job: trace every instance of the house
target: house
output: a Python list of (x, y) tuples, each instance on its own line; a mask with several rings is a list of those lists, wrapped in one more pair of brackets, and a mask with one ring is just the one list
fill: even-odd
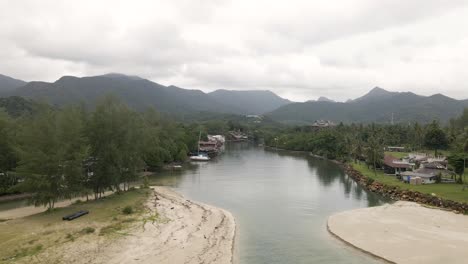
[(417, 178), (415, 177), (421, 178), (423, 184), (428, 184), (435, 183), (438, 177), (445, 178), (453, 178), (455, 175), (455, 173), (447, 169), (447, 160), (438, 159), (436, 161), (421, 163), (421, 167), (413, 171), (402, 172), (401, 175), (403, 181), (410, 183), (412, 179)]
[(422, 172), (414, 171), (406, 171), (401, 173), (402, 180), (405, 182), (410, 183), (413, 181), (411, 180), (420, 179), (421, 179), (421, 183), (424, 184), (431, 184), (436, 182), (437, 176), (436, 174)]
[(388, 146), (387, 148), (386, 146), (386, 151), (393, 152), (405, 152), (406, 148), (405, 150), (405, 147), (393, 146)]
[(327, 128), (331, 127), (335, 127), (337, 125), (333, 122), (328, 120), (317, 120), (310, 126), (314, 129)]
[(384, 173), (389, 174), (394, 174), (398, 176), (399, 175), (403, 172), (408, 171), (413, 169), (415, 165), (414, 163), (409, 162), (409, 160), (401, 160), (391, 155), (385, 155), (384, 158), (384, 162), (383, 166), (384, 170)]

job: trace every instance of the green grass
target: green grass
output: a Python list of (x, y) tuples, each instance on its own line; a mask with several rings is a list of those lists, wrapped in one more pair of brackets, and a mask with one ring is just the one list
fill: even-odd
[(378, 182), (391, 186), (397, 186), (405, 190), (410, 190), (417, 191), (423, 193), (430, 194), (434, 193), (439, 197), (455, 201), (468, 203), (468, 189), (462, 190), (463, 185), (457, 184), (450, 184), (446, 183), (440, 184), (414, 185), (407, 184), (397, 179), (393, 176), (389, 175), (385, 175), (383, 172), (378, 170), (375, 177), (373, 169), (368, 169), (366, 165), (362, 163), (362, 164), (353, 163), (352, 165), (355, 169), (359, 171), (365, 176), (373, 179)]
[[(45, 212), (30, 216), (18, 219), (0, 222), (0, 262), (5, 263), (13, 262), (21, 258), (34, 256), (46, 249), (66, 243), (72, 243), (84, 236), (89, 237), (101, 235), (112, 235), (122, 231), (131, 225), (139, 217), (143, 223), (142, 213), (145, 211), (145, 203), (151, 190), (146, 189), (144, 190), (134, 190), (123, 193), (113, 194), (107, 197), (94, 201), (76, 203), (64, 208), (57, 208), (50, 212)], [(80, 210), (88, 210), (90, 213), (72, 221), (63, 221), (62, 217)], [(133, 214), (128, 216), (121, 213), (124, 207), (131, 207), (133, 210)]]

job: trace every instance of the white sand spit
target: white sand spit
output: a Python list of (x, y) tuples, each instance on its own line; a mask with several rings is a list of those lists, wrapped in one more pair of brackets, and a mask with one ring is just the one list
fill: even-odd
[(457, 214), (447, 211), (429, 208), (410, 202), (396, 202), (395, 204), (347, 211), (332, 215), (328, 220), (328, 228), (330, 232), (346, 242), (366, 252), (391, 262), (404, 264), (408, 263), (423, 263), (427, 264), (436, 263), (468, 263), (468, 216)]
[(233, 216), (227, 211), (200, 203), (187, 200), (175, 192), (163, 187), (154, 187), (155, 192), (149, 202), (148, 207), (151, 211), (157, 211), (161, 219), (155, 222), (148, 221), (143, 228), (133, 232), (125, 238), (120, 240), (100, 251), (90, 263), (136, 263), (183, 264), (216, 263), (223, 264), (232, 263), (235, 232), (235, 221)]

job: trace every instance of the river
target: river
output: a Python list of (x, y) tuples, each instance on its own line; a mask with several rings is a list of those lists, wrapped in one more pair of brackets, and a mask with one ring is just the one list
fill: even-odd
[(227, 145), (224, 153), (210, 162), (194, 164), (183, 170), (159, 174), (151, 179), (153, 183), (171, 186), (188, 198), (227, 209), (235, 216), (238, 227), (238, 237), (236, 246), (237, 264), (305, 263), (378, 263), (374, 259), (345, 245), (329, 234), (326, 228), (326, 219), (333, 213), (349, 209), (376, 206), (386, 202), (380, 196), (363, 190), (335, 164), (329, 161), (317, 159), (303, 153), (268, 150), (245, 143), (233, 143)]

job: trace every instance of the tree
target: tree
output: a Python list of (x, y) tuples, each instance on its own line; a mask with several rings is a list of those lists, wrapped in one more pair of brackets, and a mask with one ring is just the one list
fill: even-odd
[(93, 174), (90, 180), (96, 199), (107, 189), (111, 189), (120, 191), (122, 182), (124, 190), (128, 187), (128, 183), (136, 178), (137, 171), (143, 166), (143, 142), (142, 123), (138, 115), (117, 99), (113, 97), (109, 96), (100, 101), (90, 119), (87, 132), (91, 148), (91, 155), (95, 162)]
[(63, 173), (65, 178), (66, 190), (65, 197), (70, 198), (76, 196), (88, 195), (90, 192), (89, 187), (87, 184), (88, 179), (84, 169), (84, 161), (89, 157), (90, 147), (87, 139), (85, 133), (87, 118), (87, 114), (83, 107), (66, 107), (65, 109), (57, 113), (57, 134), (60, 145), (60, 152), (63, 158)]
[(459, 175), (457, 182), (462, 183), (462, 175), (464, 174), (464, 170), (465, 162), (464, 164), (465, 159), (465, 155), (462, 153), (455, 153), (448, 157), (449, 164), (452, 166), (456, 174)]
[(368, 139), (367, 150), (367, 160), (366, 158), (367, 163), (373, 167), (375, 176), (377, 175), (377, 164), (380, 164), (383, 158), (384, 154), (383, 148), (382, 145), (377, 137), (373, 135)]
[(16, 166), (17, 161), (17, 157), (14, 150), (14, 140), (13, 136), (11, 132), (13, 128), (13, 123), (9, 116), (0, 108), (0, 194), (7, 193), (11, 187), (17, 183), (17, 180), (14, 174), (10, 173)]
[(56, 126), (56, 113), (48, 109), (43, 108), (35, 118), (31, 118), (25, 126), (21, 130), (19, 138), (19, 151), (20, 161), (17, 170), (25, 179), (20, 186), (23, 191), (32, 193), (31, 202), (37, 206), (42, 205), (46, 206), (50, 209), (53, 208), (56, 201), (64, 196), (65, 188), (64, 179), (62, 176), (62, 159)]
[(62, 198), (70, 198), (75, 195), (81, 194), (84, 180), (83, 161), (87, 154), (87, 146), (85, 143), (83, 133), (84, 125), (81, 118), (81, 111), (74, 108), (68, 108), (63, 111), (54, 111), (44, 106), (35, 117), (30, 117), (20, 130), (18, 152), (20, 157), (20, 161), (17, 170), (25, 179), (20, 186), (22, 190), (33, 194), (31, 200), (36, 206), (41, 205), (47, 206), (51, 210), (57, 201)]
[(445, 149), (448, 145), (448, 141), (445, 132), (439, 127), (438, 123), (434, 121), (434, 122), (429, 125), (428, 124), (427, 131), (424, 138), (425, 146), (429, 148), (434, 150), (434, 153), (436, 157), (439, 149)]

